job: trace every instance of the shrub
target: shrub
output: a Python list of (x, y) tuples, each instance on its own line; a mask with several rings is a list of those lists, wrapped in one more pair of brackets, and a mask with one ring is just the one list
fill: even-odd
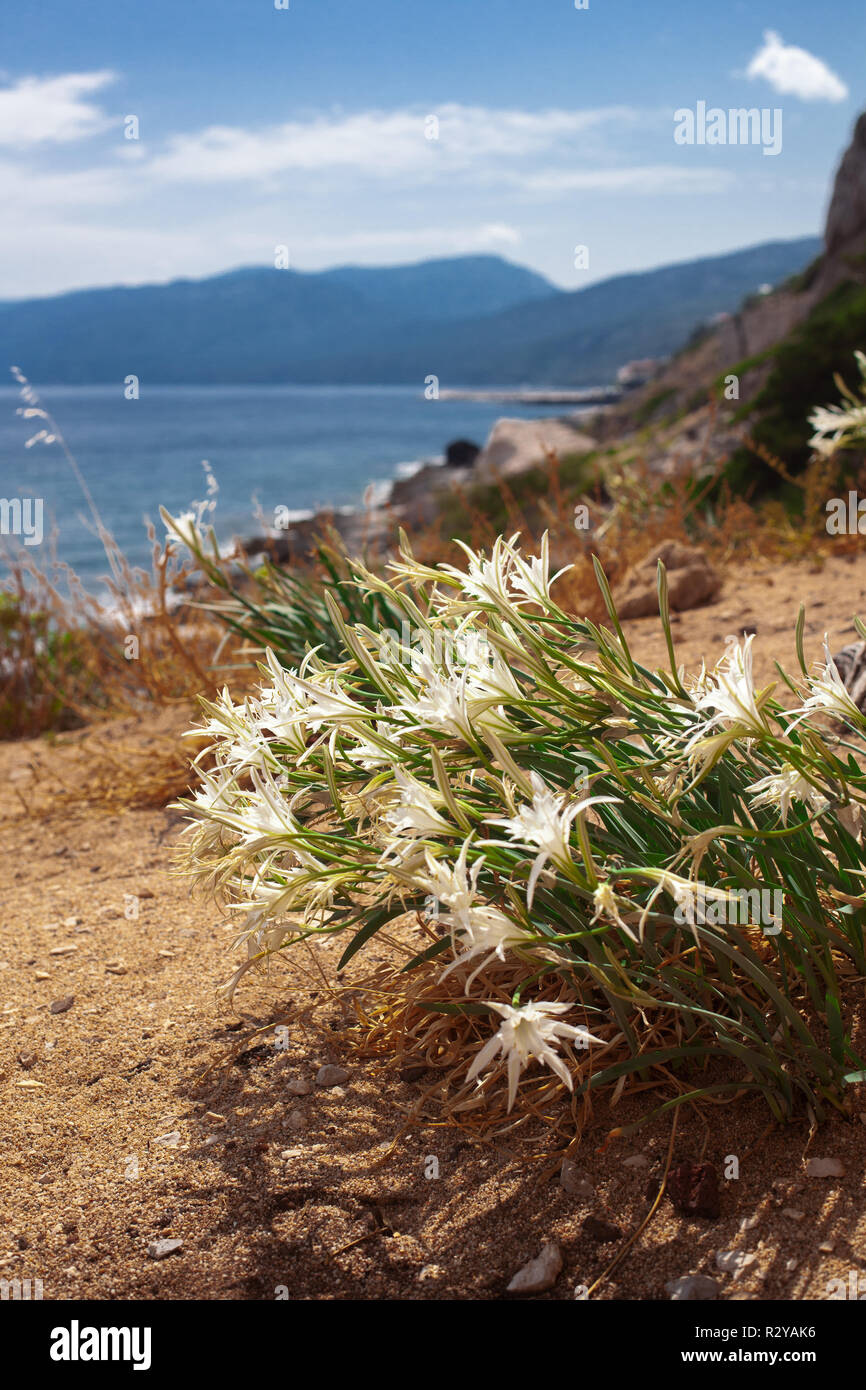
[[(421, 565), (404, 546), (390, 582), (355, 565), (358, 591), (400, 620), (395, 631), (347, 619), (326, 593), (328, 644), (341, 646), (337, 660), (311, 650), (294, 669), (269, 649), (260, 691), (236, 704), (229, 693), (204, 703), (208, 767), (193, 798), (183, 866), (194, 884), (238, 913), (245, 956), (226, 990), (274, 954), (311, 935), (346, 934), (345, 964), (382, 928), (407, 912), (416, 914), (419, 947), (410, 968), (460, 981), (459, 999), (438, 1005), (488, 1023), (481, 1047), (475, 1026), (465, 1058), (466, 1080), (491, 1089), (505, 1071), (510, 1108), (522, 1070), (534, 1059), (551, 1069), (545, 1088), (672, 1084), (674, 1104), (715, 1092), (758, 1091), (779, 1120), (806, 1104), (814, 1115), (845, 1104), (845, 1085), (864, 1076), (847, 1020), (846, 981), (866, 971), (861, 818), (866, 782), (861, 766), (866, 728), (830, 661), (819, 675), (807, 674), (798, 630), (801, 675), (784, 678), (790, 709), (752, 683), (751, 641), (730, 647), (717, 673), (685, 686), (674, 660), (662, 568), (658, 586), (672, 669), (656, 673), (635, 665), (599, 569), (611, 629), (571, 617), (554, 601), (545, 539), (539, 556), (525, 558), (513, 540), (498, 540), (489, 556), (467, 551), (468, 569)], [(168, 521), (198, 555), (207, 543), (194, 527)], [(770, 919), (758, 914), (762, 892), (773, 894)]]

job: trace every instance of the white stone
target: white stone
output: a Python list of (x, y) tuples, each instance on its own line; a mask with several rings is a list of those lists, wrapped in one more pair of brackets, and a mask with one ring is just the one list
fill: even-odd
[(562, 1256), (558, 1243), (552, 1242), (544, 1245), (539, 1255), (524, 1266), (511, 1280), (507, 1288), (507, 1292), (528, 1294), (542, 1292), (552, 1288), (562, 1269), (563, 1263)]

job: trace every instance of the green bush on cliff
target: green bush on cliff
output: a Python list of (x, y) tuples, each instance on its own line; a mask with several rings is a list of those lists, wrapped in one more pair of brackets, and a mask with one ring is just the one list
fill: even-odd
[[(837, 396), (835, 374), (849, 374), (853, 353), (866, 342), (866, 286), (847, 280), (818, 303), (801, 325), (766, 355), (773, 365), (762, 389), (740, 410), (738, 419), (747, 424), (754, 442), (780, 459), (791, 474), (802, 472), (810, 457), (808, 415), (815, 403)], [(779, 488), (779, 476), (765, 460), (751, 448), (744, 446), (734, 454), (727, 468), (727, 478), (737, 491), (749, 486), (760, 492)], [(745, 363), (732, 370), (741, 375)]]

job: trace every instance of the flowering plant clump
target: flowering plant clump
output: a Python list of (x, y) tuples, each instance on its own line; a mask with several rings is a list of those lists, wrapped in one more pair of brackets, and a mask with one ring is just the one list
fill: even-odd
[[(266, 652), (259, 692), (236, 703), (228, 691), (204, 706), (209, 766), (191, 800), (185, 866), (196, 884), (239, 913), (245, 956), (227, 989), (272, 954), (314, 934), (348, 934), (343, 964), (387, 923), (408, 912), (418, 913), (419, 951), (411, 965), (460, 979), (465, 1009), (490, 1017), (485, 1037), (465, 1058), (466, 1080), (489, 1089), (506, 1074), (510, 1109), (523, 1071), (537, 1062), (550, 1069), (550, 1082), (585, 1094), (602, 1085), (675, 1081), (677, 1102), (711, 1092), (758, 1090), (780, 1120), (805, 1103), (815, 1115), (846, 1103), (845, 1084), (865, 1077), (848, 1028), (843, 985), (866, 972), (861, 808), (866, 802), (866, 719), (846, 696), (830, 659), (816, 676), (807, 672), (798, 626), (799, 677), (784, 677), (786, 700), (753, 684), (752, 638), (730, 644), (718, 670), (687, 685), (674, 660), (663, 567), (658, 586), (671, 670), (655, 673), (636, 664), (625, 641), (603, 574), (597, 569), (612, 627), (575, 619), (555, 603), (546, 537), (537, 556), (524, 556), (515, 538), (497, 540), (489, 557), (466, 550), (468, 569), (418, 564), (404, 541), (389, 580), (355, 564), (358, 592), (389, 615), (389, 630), (355, 619), (326, 591), (327, 633), (298, 660), (277, 643)], [(206, 540), (184, 526), (181, 538), (201, 555)], [(486, 982), (507, 972), (509, 1003)], [(394, 643), (393, 628), (406, 624), (414, 642)], [(759, 905), (770, 891), (776, 907), (765, 921)], [(431, 917), (443, 931), (422, 930)]]

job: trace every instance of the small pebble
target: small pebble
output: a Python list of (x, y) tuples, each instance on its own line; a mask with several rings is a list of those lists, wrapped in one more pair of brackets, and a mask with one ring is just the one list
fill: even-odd
[(568, 1156), (563, 1158), (560, 1173), (560, 1184), (565, 1192), (582, 1200), (589, 1202), (596, 1198), (596, 1191), (583, 1170), (576, 1165)]
[(162, 1239), (148, 1244), (147, 1251), (149, 1257), (155, 1260), (161, 1260), (183, 1250), (183, 1242), (179, 1239)]
[(346, 1068), (336, 1065), (323, 1065), (316, 1074), (316, 1086), (327, 1088), (338, 1086), (348, 1081), (351, 1073)]
[(782, 1213), (781, 1214), (789, 1219), (799, 1223), (805, 1218), (805, 1214), (803, 1211), (787, 1207), (782, 1209)]
[(286, 1090), (291, 1094), (297, 1096), (304, 1096), (310, 1094), (313, 1088), (310, 1082), (302, 1078), (291, 1078), (286, 1083)]
[(68, 995), (51, 1002), (49, 1010), (52, 1015), (56, 1015), (66, 1012), (71, 1009), (74, 1003), (74, 996)]
[(715, 1259), (716, 1266), (722, 1273), (731, 1273), (736, 1277), (756, 1261), (756, 1255), (739, 1250), (716, 1252)]
[(563, 1264), (562, 1255), (558, 1244), (552, 1242), (544, 1245), (539, 1255), (521, 1268), (513, 1277), (507, 1287), (507, 1292), (528, 1294), (542, 1292), (553, 1287), (562, 1269)]
[(806, 1176), (812, 1178), (841, 1177), (845, 1175), (845, 1168), (841, 1161), (832, 1157), (812, 1158), (808, 1160), (806, 1167)]
[(665, 1284), (665, 1288), (672, 1301), (707, 1301), (716, 1299), (720, 1290), (720, 1285), (715, 1280), (705, 1275), (691, 1275), (680, 1277)]
[(583, 1232), (591, 1239), (603, 1243), (609, 1243), (620, 1238), (622, 1234), (621, 1229), (615, 1225), (590, 1214), (584, 1221), (582, 1227)]

